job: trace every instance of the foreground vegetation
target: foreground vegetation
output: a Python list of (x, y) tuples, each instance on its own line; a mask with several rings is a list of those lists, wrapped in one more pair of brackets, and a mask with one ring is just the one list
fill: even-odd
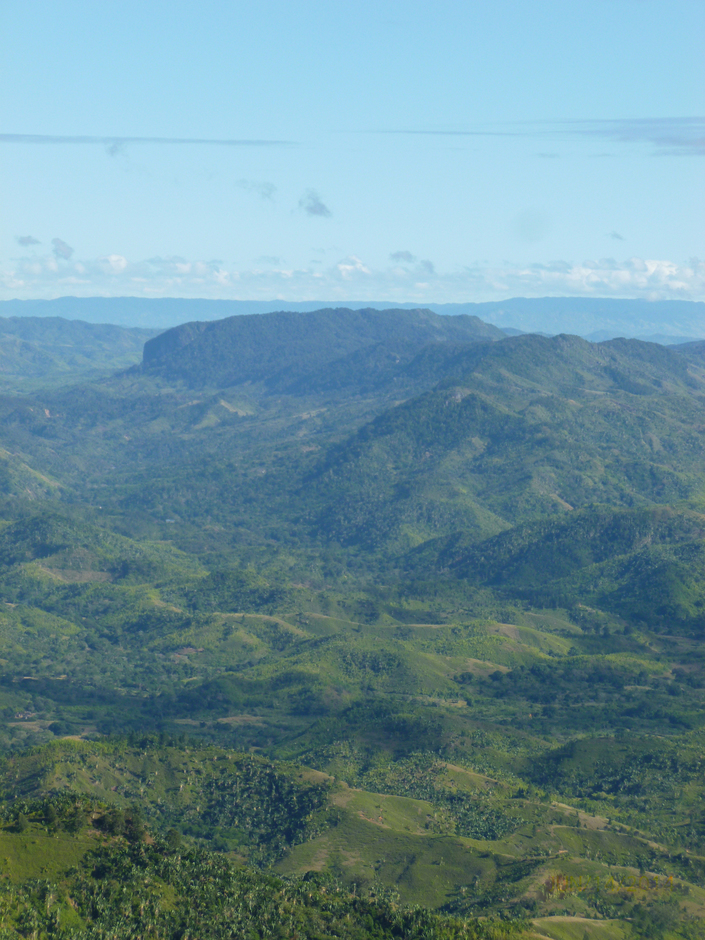
[[(3, 936), (126, 938), (251, 937), (345, 938), (388, 937), (505, 940), (519, 931), (510, 923), (478, 925), (418, 908), (402, 908), (390, 893), (351, 892), (327, 876), (312, 875), (294, 881), (236, 865), (222, 855), (182, 847), (174, 829), (162, 840), (154, 840), (143, 829), (135, 813), (128, 815), (124, 826), (116, 813), (86, 803), (69, 805), (44, 802), (28, 817), (21, 814), (8, 831), (0, 833), (4, 850), (11, 855), (21, 851), (25, 877), (0, 884)], [(47, 873), (52, 851), (66, 862), (70, 859), (76, 863), (68, 870)], [(34, 878), (31, 868), (44, 861)]]

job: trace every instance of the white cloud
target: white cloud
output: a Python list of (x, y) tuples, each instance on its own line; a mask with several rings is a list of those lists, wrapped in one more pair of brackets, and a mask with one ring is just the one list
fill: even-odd
[[(115, 253), (104, 258), (99, 259), (98, 263), (106, 274), (119, 274), (125, 271), (129, 264), (126, 258)], [(77, 263), (76, 268), (84, 267)], [(85, 270), (80, 273), (86, 273)]]
[(335, 269), (342, 278), (346, 280), (350, 279), (355, 275), (370, 275), (373, 273), (358, 257), (352, 256), (335, 264)]
[(559, 259), (551, 263), (490, 265), (475, 263), (450, 271), (437, 270), (430, 261), (376, 267), (355, 256), (347, 256), (328, 266), (284, 267), (278, 258), (260, 259), (256, 266), (244, 269), (216, 260), (209, 261), (172, 257), (133, 261), (114, 253), (101, 258), (57, 261), (52, 252), (40, 257), (35, 254), (0, 264), (0, 298), (21, 297), (51, 298), (68, 294), (83, 296), (157, 295), (212, 298), (304, 300), (364, 300), (404, 302), (458, 302), (496, 300), (516, 296), (582, 296), (663, 299), (705, 300), (705, 263), (696, 259), (686, 262), (632, 258), (620, 261), (610, 258), (575, 263)]

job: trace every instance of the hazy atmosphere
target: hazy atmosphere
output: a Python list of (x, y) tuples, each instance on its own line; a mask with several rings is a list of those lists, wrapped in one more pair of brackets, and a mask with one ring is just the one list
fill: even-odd
[(567, 295), (659, 299), (705, 300), (703, 260), (705, 93), (705, 7), (700, 0), (621, 0), (466, 3), (279, 2), (45, 2), (4, 2), (0, 15), (2, 78), (0, 299), (76, 295), (440, 303)]

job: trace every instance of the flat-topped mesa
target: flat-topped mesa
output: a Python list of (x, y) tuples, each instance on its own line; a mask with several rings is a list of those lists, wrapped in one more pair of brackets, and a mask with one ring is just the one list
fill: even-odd
[(385, 355), (407, 358), (428, 344), (492, 342), (504, 338), (504, 332), (471, 315), (443, 316), (427, 310), (328, 308), (306, 313), (287, 311), (230, 317), (219, 321), (186, 323), (148, 340), (144, 347), (143, 368), (166, 378), (183, 382), (192, 387), (214, 386), (225, 387), (249, 381), (269, 381), (280, 375), (292, 382), (304, 375), (364, 350), (376, 348)]

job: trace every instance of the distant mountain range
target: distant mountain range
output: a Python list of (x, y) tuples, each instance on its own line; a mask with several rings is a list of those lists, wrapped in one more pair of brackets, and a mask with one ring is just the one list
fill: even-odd
[[(423, 303), (424, 308), (443, 315), (465, 314), (510, 331), (577, 334), (589, 339), (607, 339), (620, 336), (671, 341), (705, 338), (705, 303), (689, 301), (652, 301), (606, 298), (574, 297), (548, 297), (544, 298), (519, 298), (481, 303)], [(175, 298), (85, 298), (64, 297), (53, 300), (9, 300), (0, 302), (0, 317), (58, 317), (125, 326), (167, 329), (186, 322), (223, 319), (230, 316), (269, 313), (284, 309), (293, 312), (309, 312), (328, 307), (387, 309), (415, 309), (419, 304), (382, 301), (338, 301), (334, 304), (325, 301), (283, 302), (279, 300), (267, 301), (211, 300)]]
[[(523, 336), (528, 330), (504, 324), (510, 317), (525, 327), (542, 320), (556, 329), (531, 329), (544, 337), (558, 332), (582, 334), (593, 343), (623, 335), (678, 348), (692, 358), (702, 356), (702, 304), (579, 299), (512, 300), (502, 304), (449, 304), (418, 308), (408, 305), (376, 305), (324, 308), (308, 302), (283, 306), (267, 302), (212, 301), (127, 298), (61, 298), (54, 301), (0, 301), (0, 327), (0, 390), (29, 390), (98, 379), (143, 362), (144, 371), (189, 383), (194, 387), (238, 384), (246, 373), (250, 382), (267, 381), (270, 391), (318, 391), (359, 387), (363, 376), (369, 388), (407, 387), (412, 372), (422, 366), (441, 377), (452, 344), (495, 341), (506, 336)], [(443, 353), (429, 351), (409, 372), (410, 362), (424, 345), (446, 348)], [(598, 322), (611, 326), (588, 332), (580, 330)], [(671, 332), (640, 332), (660, 325)], [(136, 322), (156, 324), (150, 327), (117, 325)], [(199, 379), (197, 362), (208, 363)], [(279, 375), (273, 374), (274, 363), (279, 362)]]

